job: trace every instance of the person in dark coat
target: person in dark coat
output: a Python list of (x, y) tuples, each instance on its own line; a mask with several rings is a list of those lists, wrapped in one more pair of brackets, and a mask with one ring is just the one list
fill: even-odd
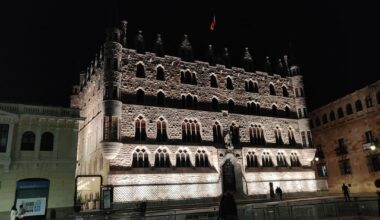
[(237, 208), (235, 200), (233, 196), (230, 192), (225, 192), (222, 197), (220, 202), (219, 209), (219, 219), (222, 220), (236, 220), (238, 219), (237, 214)]
[(342, 190), (344, 195), (345, 201), (350, 201), (349, 190), (348, 186), (343, 183), (342, 186)]

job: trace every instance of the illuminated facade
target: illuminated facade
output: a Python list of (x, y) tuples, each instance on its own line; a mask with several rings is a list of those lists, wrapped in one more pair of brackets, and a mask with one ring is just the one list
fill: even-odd
[[(207, 57), (207, 62), (194, 61), (191, 43), (186, 35), (180, 46), (180, 57), (163, 55), (163, 42), (159, 34), (155, 43), (154, 53), (145, 51), (144, 40), (141, 32), (137, 34), (135, 49), (126, 48), (127, 24), (124, 20), (119, 28), (107, 29), (107, 39), (91, 66), (80, 77), (80, 84), (73, 87), (72, 107), (80, 109), (82, 117), (87, 118), (79, 133), (79, 139), (77, 175), (101, 175), (103, 180), (102, 185), (112, 185), (114, 202), (218, 197), (225, 190), (237, 191), (250, 195), (268, 195), (270, 190), (270, 183), (283, 189), (284, 193), (311, 192), (326, 188), (325, 182), (316, 180), (311, 165), (316, 150), (311, 146), (311, 136), (303, 89), (303, 82), (298, 66), (291, 63), (286, 55), (273, 69), (268, 57), (265, 66), (266, 72), (257, 71), (247, 47), (243, 54), (242, 68), (231, 67), (227, 48), (220, 61), (224, 64), (215, 64), (215, 56), (211, 45)], [(232, 145), (228, 150), (225, 145), (229, 132)]]
[(379, 143), (380, 131), (380, 81), (376, 82), (330, 103), (313, 111), (311, 114), (314, 142), (320, 158), (316, 166), (318, 177), (328, 179), (329, 191), (335, 193), (342, 193), (342, 183), (350, 184), (350, 191), (354, 193), (373, 193), (377, 191), (374, 181), (380, 178), (380, 147)]

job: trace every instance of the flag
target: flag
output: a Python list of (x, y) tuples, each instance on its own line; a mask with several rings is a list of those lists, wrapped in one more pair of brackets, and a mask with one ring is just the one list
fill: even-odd
[(216, 19), (215, 21), (215, 16), (214, 14), (213, 19), (210, 26), (210, 30), (213, 31), (215, 29)]

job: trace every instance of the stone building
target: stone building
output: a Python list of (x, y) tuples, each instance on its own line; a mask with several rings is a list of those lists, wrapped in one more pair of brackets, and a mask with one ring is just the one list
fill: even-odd
[[(113, 202), (125, 202), (147, 200), (168, 200), (210, 197), (216, 197), (226, 190), (241, 192), (247, 195), (269, 195), (270, 187), (280, 186), (285, 193), (313, 192), (326, 187), (324, 180), (317, 182), (311, 164), (316, 151), (311, 145), (311, 135), (305, 102), (302, 76), (298, 67), (286, 56), (278, 61), (274, 69), (268, 57), (265, 66), (266, 72), (259, 71), (255, 68), (253, 60), (247, 47), (242, 54), (242, 68), (231, 67), (230, 59), (227, 48), (217, 65), (213, 47), (209, 45), (206, 62), (194, 60), (192, 46), (187, 34), (179, 46), (179, 57), (165, 55), (161, 35), (157, 36), (153, 52), (146, 52), (142, 31), (137, 32), (134, 49), (127, 48), (126, 42), (127, 32), (127, 22), (122, 21), (120, 28), (107, 29), (106, 41), (87, 70), (80, 74), (80, 84), (73, 87), (72, 107), (80, 109), (81, 116), (86, 118), (79, 131), (79, 139), (77, 176), (82, 178), (78, 191), (83, 197), (83, 193), (79, 188), (89, 184), (90, 178), (86, 181), (84, 177), (100, 176), (102, 186), (110, 186), (113, 190)], [(99, 185), (89, 190), (93, 193), (99, 193)], [(225, 147), (226, 142), (232, 143)]]
[(54, 208), (58, 217), (63, 215), (67, 212), (72, 212), (75, 184), (76, 151), (77, 147), (78, 128), (80, 123), (79, 112), (77, 109), (70, 109), (66, 108), (0, 103), (0, 219), (9, 219), (9, 213), (11, 208), (14, 203), (25, 202), (24, 207), (29, 211), (38, 206), (43, 215), (45, 203), (49, 209)]
[(317, 172), (319, 178), (328, 180), (329, 191), (335, 193), (342, 193), (342, 183), (349, 184), (351, 192), (355, 193), (372, 192), (376, 192), (374, 181), (380, 178), (380, 146), (378, 141), (380, 136), (380, 80), (374, 83), (343, 97), (315, 110), (310, 114), (312, 130), (315, 145), (317, 149), (317, 156), (319, 159), (316, 164)]

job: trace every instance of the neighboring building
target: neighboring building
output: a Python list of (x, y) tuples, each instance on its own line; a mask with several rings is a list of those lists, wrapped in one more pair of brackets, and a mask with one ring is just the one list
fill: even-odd
[[(54, 208), (57, 212), (57, 216), (62, 216), (62, 212), (73, 211), (74, 199), (76, 156), (78, 130), (80, 119), (78, 110), (66, 108), (37, 106), (29, 105), (0, 103), (0, 219), (9, 219), (9, 212), (14, 202), (17, 202), (17, 198), (25, 198), (24, 208), (30, 209), (31, 205), (36, 205), (32, 198), (47, 196), (48, 208)], [(39, 206), (44, 211), (43, 200)], [(18, 189), (16, 193), (16, 184)]]
[(374, 184), (375, 180), (380, 178), (380, 147), (379, 143), (380, 131), (380, 81), (376, 82), (317, 109), (311, 113), (311, 120), (314, 143), (317, 148), (317, 156), (320, 157), (317, 163), (317, 173), (320, 178), (327, 178), (330, 192), (337, 193), (343, 192), (341, 188), (343, 183), (350, 184), (350, 191), (354, 193), (369, 192), (376, 192), (377, 190)]
[[(86, 118), (79, 131), (78, 157), (79, 164), (77, 168), (78, 182), (78, 192), (82, 197), (97, 197), (101, 186), (113, 187), (113, 202), (120, 202), (217, 197), (225, 190), (237, 191), (250, 195), (268, 195), (271, 187), (281, 186), (284, 193), (313, 192), (327, 187), (324, 180), (317, 182), (311, 165), (316, 150), (311, 146), (311, 136), (304, 95), (303, 80), (297, 65), (288, 60), (287, 56), (278, 62), (274, 72), (268, 57), (265, 66), (266, 72), (257, 71), (247, 47), (243, 55), (242, 68), (231, 67), (227, 48), (221, 60), (224, 65), (215, 64), (215, 56), (211, 45), (207, 55), (207, 62), (194, 61), (192, 47), (186, 35), (180, 46), (180, 57), (167, 56), (163, 54), (163, 43), (159, 34), (155, 46), (155, 53), (145, 52), (144, 39), (141, 32), (137, 34), (135, 49), (126, 48), (126, 22), (122, 22), (121, 28), (111, 28), (107, 30), (107, 40), (87, 71), (80, 75), (80, 85), (74, 86), (74, 93), (71, 106), (80, 109), (82, 117)], [(228, 142), (227, 132), (231, 132), (232, 146), (227, 150), (224, 142)], [(91, 185), (97, 175), (102, 178), (95, 184)]]

